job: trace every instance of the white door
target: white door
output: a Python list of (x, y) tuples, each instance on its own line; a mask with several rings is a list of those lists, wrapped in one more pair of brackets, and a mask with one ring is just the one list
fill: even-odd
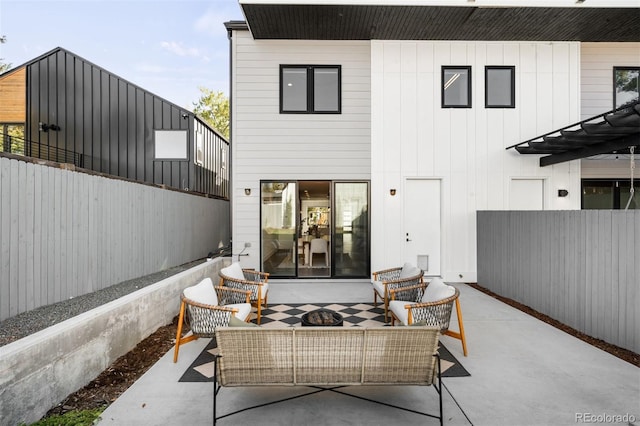
[(544, 179), (512, 179), (510, 183), (510, 193), (509, 210), (544, 210)]
[(424, 270), (426, 275), (437, 276), (441, 275), (441, 181), (436, 179), (408, 179), (405, 186), (404, 209), (404, 258), (406, 262), (410, 262)]

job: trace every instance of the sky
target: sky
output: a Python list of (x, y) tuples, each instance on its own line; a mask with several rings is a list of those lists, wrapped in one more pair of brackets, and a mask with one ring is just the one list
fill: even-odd
[(237, 0), (0, 0), (0, 35), (6, 36), (6, 43), (0, 45), (0, 59), (15, 68), (57, 47), (61, 47), (152, 93), (189, 110), (193, 110), (193, 104), (200, 98), (199, 86), (229, 94), (229, 43), (224, 23), (231, 20), (245, 20)]

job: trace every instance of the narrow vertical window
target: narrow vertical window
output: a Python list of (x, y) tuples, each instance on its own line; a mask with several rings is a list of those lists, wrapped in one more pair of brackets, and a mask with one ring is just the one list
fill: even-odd
[(442, 66), (442, 108), (471, 108), (471, 66)]
[(614, 109), (631, 102), (638, 101), (639, 97), (639, 87), (640, 67), (614, 67), (614, 90), (613, 94), (614, 104)]
[(341, 67), (333, 65), (280, 65), (280, 113), (341, 113)]
[(515, 66), (485, 66), (485, 108), (515, 108)]

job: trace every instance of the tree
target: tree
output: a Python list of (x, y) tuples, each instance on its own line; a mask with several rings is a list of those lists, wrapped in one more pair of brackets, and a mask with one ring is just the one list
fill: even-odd
[(229, 105), (229, 99), (220, 91), (215, 91), (200, 86), (201, 95), (198, 101), (194, 103), (194, 113), (204, 120), (208, 124), (216, 130), (227, 139), (229, 138), (229, 126), (230, 122)]
[[(11, 64), (9, 63), (5, 63), (3, 62), (3, 58), (0, 58), (0, 75), (11, 68)], [(2, 35), (1, 37), (0, 35), (0, 44), (3, 44), (7, 42), (6, 36)]]

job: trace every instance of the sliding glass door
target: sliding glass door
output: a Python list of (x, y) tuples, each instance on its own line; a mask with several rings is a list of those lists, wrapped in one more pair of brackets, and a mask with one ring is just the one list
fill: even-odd
[(292, 181), (282, 181), (278, 182), (261, 182), (261, 248), (262, 270), (278, 277), (291, 277), (296, 276), (297, 264), (296, 224), (297, 200), (297, 183)]
[(328, 181), (279, 181), (261, 182), (261, 270), (270, 273), (273, 278), (353, 278), (368, 277), (370, 272), (369, 187), (368, 182), (334, 182)]
[(369, 191), (368, 182), (334, 182), (334, 249), (333, 253), (334, 261), (334, 277), (369, 277), (370, 262)]

